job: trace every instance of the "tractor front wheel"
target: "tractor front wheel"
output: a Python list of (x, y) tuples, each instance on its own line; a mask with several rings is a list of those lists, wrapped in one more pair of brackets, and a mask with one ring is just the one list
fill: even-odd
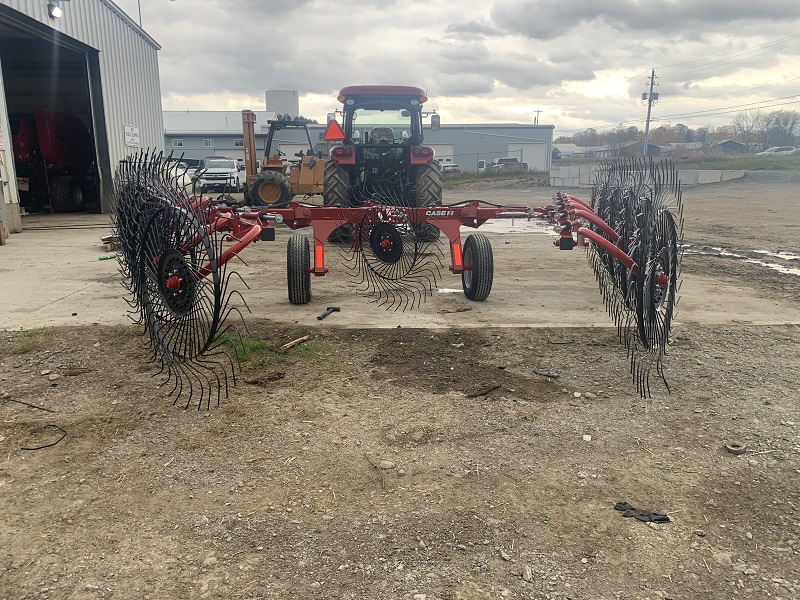
[(310, 302), (311, 298), (310, 267), (310, 245), (307, 237), (302, 235), (292, 235), (289, 239), (287, 247), (287, 284), (289, 301), (293, 304), (306, 304)]
[[(421, 166), (417, 169), (415, 185), (416, 199), (416, 207), (438, 206), (442, 204), (442, 183), (441, 170), (438, 163), (434, 162), (430, 164)], [(421, 241), (428, 242), (439, 240), (440, 230), (434, 226), (429, 224), (420, 224), (415, 227), (417, 236)]]
[(287, 205), (293, 198), (292, 188), (284, 174), (273, 171), (263, 171), (254, 177), (250, 184), (248, 196), (253, 206), (262, 206), (279, 207)]
[[(325, 164), (323, 187), (323, 202), (324, 206), (338, 206), (346, 208), (351, 207), (350, 198), (350, 176), (348, 171), (344, 168), (330, 161)], [(332, 242), (352, 243), (354, 239), (354, 226), (351, 224), (345, 224), (335, 229), (327, 239)]]
[(463, 247), (463, 260), (462, 285), (465, 296), (470, 300), (479, 301), (485, 300), (491, 291), (493, 280), (493, 252), (488, 238), (484, 234), (476, 233), (468, 236)]

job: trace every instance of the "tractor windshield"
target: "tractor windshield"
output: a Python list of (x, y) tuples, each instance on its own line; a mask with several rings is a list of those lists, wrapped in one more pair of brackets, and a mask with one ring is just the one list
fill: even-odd
[(348, 113), (346, 121), (347, 133), (354, 144), (388, 144), (397, 145), (410, 144), (418, 137), (418, 133), (421, 126), (419, 111), (409, 108), (407, 104), (382, 102), (378, 103), (365, 103), (351, 109)]
[(370, 144), (402, 144), (411, 137), (412, 128), (409, 110), (399, 109), (376, 110), (365, 108), (358, 108), (353, 113), (352, 136), (355, 142)]

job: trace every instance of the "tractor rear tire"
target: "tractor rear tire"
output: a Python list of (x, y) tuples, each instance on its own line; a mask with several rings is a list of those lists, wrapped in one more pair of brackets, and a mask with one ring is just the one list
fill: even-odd
[(80, 179), (74, 176), (61, 176), (54, 179), (51, 186), (51, 205), (54, 212), (77, 212), (86, 210), (86, 199)]
[(308, 237), (301, 235), (292, 235), (289, 239), (287, 246), (287, 284), (289, 301), (293, 304), (306, 304), (310, 302), (311, 298), (310, 267), (310, 247)]
[(273, 171), (263, 171), (254, 177), (249, 188), (249, 199), (253, 206), (260, 206), (279, 207), (286, 206), (293, 198), (292, 188), (284, 174)]
[(463, 265), (465, 269), (462, 273), (462, 285), (465, 296), (469, 299), (475, 301), (482, 301), (486, 299), (491, 291), (493, 280), (493, 252), (488, 238), (484, 234), (476, 233), (468, 236), (463, 247)]
[[(417, 169), (415, 186), (416, 196), (416, 207), (440, 206), (442, 203), (442, 182), (441, 169), (438, 163), (434, 162), (430, 164), (421, 166)], [(422, 241), (427, 242), (438, 241), (441, 230), (430, 224), (421, 224), (416, 226), (417, 237)]]
[[(325, 165), (323, 187), (323, 206), (338, 206), (346, 208), (351, 207), (350, 196), (350, 175), (346, 169), (328, 160)], [(342, 243), (352, 243), (355, 236), (353, 224), (345, 224), (335, 229), (328, 237), (328, 241)]]

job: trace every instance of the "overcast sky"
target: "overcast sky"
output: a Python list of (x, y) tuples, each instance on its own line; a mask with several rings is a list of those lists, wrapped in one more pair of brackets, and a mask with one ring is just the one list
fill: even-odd
[[(159, 59), (164, 110), (263, 110), (266, 89), (286, 87), (298, 90), (302, 115), (322, 121), (337, 105), (335, 98), (340, 87), (359, 84), (403, 84), (424, 88), (445, 123), (533, 123), (536, 110), (541, 110), (538, 123), (556, 125), (556, 136), (591, 127), (606, 131), (621, 123), (642, 128), (646, 110), (641, 100), (652, 67), (656, 69), (659, 103), (652, 108), (655, 125), (684, 123), (692, 128), (729, 123), (738, 111), (758, 108), (800, 110), (800, 1), (794, 0), (354, 0), (141, 0), (142, 26), (162, 47)], [(114, 0), (137, 22), (138, 0)]]

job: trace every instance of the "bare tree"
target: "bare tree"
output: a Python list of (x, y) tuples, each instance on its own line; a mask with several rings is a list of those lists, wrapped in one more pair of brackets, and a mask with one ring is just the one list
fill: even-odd
[(764, 120), (762, 113), (757, 109), (752, 111), (744, 111), (737, 114), (734, 119), (732, 124), (735, 134), (739, 141), (745, 145), (748, 151), (753, 150), (759, 133), (762, 128), (762, 124)]
[(773, 146), (786, 145), (793, 145), (795, 140), (795, 132), (800, 124), (800, 114), (796, 111), (779, 110), (768, 113), (765, 117), (760, 134), (762, 149)]

